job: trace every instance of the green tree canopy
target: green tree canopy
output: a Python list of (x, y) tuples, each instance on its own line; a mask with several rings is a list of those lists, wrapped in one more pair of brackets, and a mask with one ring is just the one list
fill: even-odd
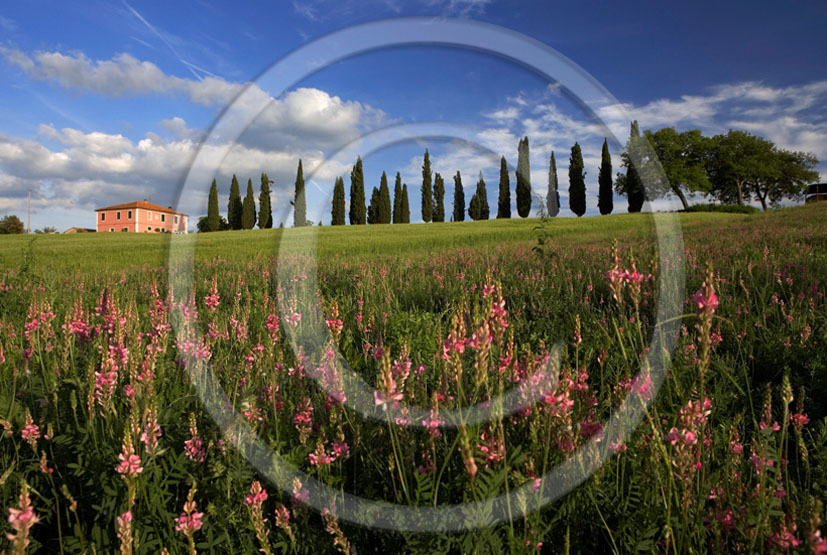
[(753, 184), (752, 191), (755, 197), (761, 204), (763, 210), (767, 210), (768, 206), (776, 206), (783, 198), (800, 199), (804, 195), (808, 184), (816, 182), (819, 178), (819, 173), (814, 169), (818, 164), (818, 160), (813, 154), (774, 148), (770, 160), (770, 167), (768, 172)]
[(402, 217), (401, 211), (402, 203), (402, 192), (401, 177), (399, 172), (397, 172), (395, 179), (393, 203), (393, 210), (392, 219), (393, 223), (402, 223), (401, 217)]
[(468, 213), (472, 220), (488, 220), (490, 214), (487, 199), (487, 192), (482, 172), (480, 172), (476, 190), (470, 201)]
[(242, 228), (248, 230), (254, 228), (256, 221), (256, 210), (254, 193), (251, 179), (248, 179), (248, 183), (246, 195), (243, 201), (242, 212)]
[(351, 172), (350, 204), (349, 211), (349, 221), (351, 225), (362, 225), (366, 224), (366, 212), (363, 168), (361, 157), (357, 157), (357, 162), (354, 166)]
[(465, 199), (463, 186), (462, 184), (460, 172), (458, 170), (454, 178), (455, 186), (453, 204), (453, 221), (458, 222), (464, 221), (465, 217)]
[[(655, 156), (642, 156), (648, 161), (639, 169), (646, 191), (647, 198), (652, 199), (674, 195), (680, 200), (684, 209), (688, 208), (687, 194), (704, 193), (710, 192), (711, 184), (707, 175), (707, 168), (711, 144), (710, 139), (703, 136), (699, 130), (691, 130), (679, 133), (674, 128), (668, 127), (652, 132), (647, 129), (644, 133), (644, 140), (648, 141)], [(646, 143), (641, 146), (646, 149)]]
[(427, 223), (432, 221), (433, 211), (433, 197), (430, 159), (428, 150), (426, 149), (424, 156), (424, 162), (422, 168), (422, 177), (421, 200), (422, 216), (423, 222)]
[(331, 219), (331, 225), (345, 225), (345, 206), (346, 202), (345, 197), (344, 185), (342, 177), (338, 176), (335, 181), (333, 199)]
[(433, 192), (434, 196), (433, 213), (433, 222), (445, 222), (444, 196), (445, 192), (444, 181), (442, 177), (439, 173), (435, 173), (434, 180), (434, 185)]
[(373, 187), (370, 201), (369, 205), (367, 209), (367, 224), (374, 224), (379, 223), (378, 214), (380, 198), (379, 190), (375, 187)]
[(630, 127), (630, 135), (624, 151), (621, 155), (622, 165), (626, 170), (625, 174), (617, 173), (615, 187), (616, 192), (627, 196), (628, 208), (629, 213), (640, 212), (645, 201), (645, 197), (643, 183), (638, 170), (643, 161), (640, 135), (637, 121), (632, 121)]
[(599, 186), (598, 201), (598, 207), (601, 215), (606, 215), (611, 213), (613, 209), (612, 174), (612, 167), (611, 158), (605, 137), (602, 148), (601, 163), (599, 170), (598, 182)]
[(274, 182), (271, 181), (266, 173), (262, 173), (261, 176), (260, 192), (259, 197), (259, 213), (258, 224), (260, 229), (269, 229), (273, 227), (270, 191), (270, 184)]
[(220, 220), (217, 184), (215, 179), (213, 179), (210, 189), (208, 203), (207, 228), (205, 231), (218, 231), (220, 226)]
[(236, 230), (241, 229), (243, 206), (241, 197), (239, 184), (235, 173), (232, 178), (228, 206), (228, 214), (227, 218), (230, 229)]
[(511, 206), (510, 181), (508, 173), (507, 164), (505, 156), (502, 156), (500, 166), (500, 174), (498, 200), (498, 207), (497, 218), (511, 218)]
[(407, 185), (403, 183), (402, 190), (402, 200), (400, 205), (401, 219), (401, 223), (410, 223), (410, 212), (408, 192)]
[(294, 227), (302, 227), (308, 225), (306, 214), (306, 199), (305, 184), (303, 174), (302, 160), (300, 158), (298, 165), (295, 186), (294, 198), (292, 202), (294, 209)]
[(558, 188), (558, 179), (554, 152), (552, 151), (550, 156), (547, 201), (547, 211), (549, 217), (554, 217), (559, 214), (560, 204), (560, 200)]
[(23, 234), (25, 231), (25, 226), (18, 216), (14, 215), (5, 215), (0, 221), (0, 234)]
[(390, 194), (388, 186), (386, 173), (383, 171), (381, 178), (379, 192), (379, 200), (377, 210), (377, 223), (390, 224), (392, 215)]
[(517, 176), (516, 195), (517, 210), (520, 217), (525, 218), (530, 214), (531, 204), (530, 170), (529, 157), (529, 143), (527, 135), (520, 141), (518, 149), (518, 163), (516, 172)]
[(572, 148), (569, 165), (569, 201), (571, 211), (579, 217), (585, 215), (586, 207), (585, 172), (580, 144), (576, 142)]

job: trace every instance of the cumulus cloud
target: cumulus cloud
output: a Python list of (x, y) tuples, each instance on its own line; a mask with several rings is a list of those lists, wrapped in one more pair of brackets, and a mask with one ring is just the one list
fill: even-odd
[(153, 63), (139, 60), (126, 53), (119, 54), (109, 60), (91, 60), (82, 53), (38, 52), (31, 55), (16, 49), (0, 48), (0, 52), (8, 62), (20, 68), (30, 77), (38, 80), (54, 82), (67, 89), (88, 91), (103, 95), (116, 97), (152, 94), (185, 94), (192, 102), (206, 106), (229, 103), (242, 89), (243, 85), (226, 81), (218, 77), (209, 76), (200, 80), (186, 79), (166, 74)]
[[(121, 135), (96, 132), (87, 133), (71, 128), (57, 129), (48, 125), (41, 125), (39, 135), (56, 143), (58, 147), (50, 148), (37, 141), (12, 137), (0, 133), (0, 210), (23, 209), (27, 191), (31, 190), (35, 199), (33, 209), (36, 214), (40, 207), (55, 206), (84, 210), (134, 199), (152, 198), (155, 203), (166, 205), (173, 202), (200, 144), (180, 117), (164, 121), (163, 126), (180, 132), (174, 138), (168, 139), (149, 132), (140, 141), (133, 141)], [(273, 204), (288, 204), (292, 191), (297, 162), (301, 157), (307, 174), (312, 174), (325, 158), (324, 152), (318, 149), (274, 150), (253, 147), (238, 143), (233, 146), (223, 159), (220, 145), (202, 146), (208, 159), (222, 159), (216, 177), (225, 195), (231, 178), (235, 173), (243, 184), (250, 177), (257, 190), (260, 173), (266, 171), (273, 181)], [(206, 184), (203, 191), (188, 191), (178, 208), (192, 214), (202, 214), (206, 205)], [(351, 168), (328, 162), (314, 178), (320, 183), (331, 184), (336, 176), (346, 173)]]
[[(598, 169), (603, 138), (609, 136), (614, 172), (620, 171), (620, 154), (629, 132), (629, 119), (638, 119), (641, 129), (657, 129), (668, 126), (682, 130), (698, 128), (706, 135), (724, 133), (730, 129), (742, 129), (767, 138), (783, 148), (814, 153), (822, 162), (819, 167), (823, 177), (827, 168), (827, 81), (818, 81), (795, 86), (775, 87), (758, 82), (726, 84), (711, 87), (703, 94), (656, 99), (644, 104), (624, 103), (619, 104), (597, 103), (595, 119), (579, 109), (552, 87), (532, 93), (523, 92), (508, 99), (500, 106), (482, 113), (486, 126), (474, 135), (478, 143), (506, 155), (510, 164), (516, 163), (516, 147), (521, 136), (529, 136), (531, 145), (531, 172), (532, 188), (535, 194), (545, 195), (546, 191), (549, 152), (555, 151), (561, 197), (566, 197), (568, 161), (571, 146), (577, 141), (581, 146), (584, 159), (589, 209), (596, 202)], [(458, 146), (445, 153), (452, 167), (461, 168), (483, 165), (484, 161), (464, 147)], [(490, 185), (489, 174), (492, 170), (482, 167)], [(656, 204), (653, 208), (665, 208), (664, 203)], [(410, 165), (411, 170), (415, 168), (415, 159)], [(612, 144), (612, 134), (618, 140)]]

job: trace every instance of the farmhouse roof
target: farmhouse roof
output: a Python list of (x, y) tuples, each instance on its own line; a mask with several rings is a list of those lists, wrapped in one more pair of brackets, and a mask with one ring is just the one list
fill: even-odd
[(171, 208), (167, 208), (145, 201), (135, 201), (126, 203), (100, 208), (96, 209), (96, 212), (112, 210), (135, 209), (137, 208), (186, 216), (187, 214), (174, 210)]

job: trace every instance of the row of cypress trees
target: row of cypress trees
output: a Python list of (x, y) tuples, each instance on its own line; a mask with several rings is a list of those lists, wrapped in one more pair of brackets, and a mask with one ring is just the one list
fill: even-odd
[[(402, 183), (400, 173), (396, 175), (392, 200), (386, 173), (382, 174), (379, 187), (372, 190), (369, 204), (366, 206), (364, 178), (361, 156), (351, 170), (350, 200), (347, 220), (352, 225), (383, 223), (410, 223), (410, 213), (407, 185)], [(270, 181), (266, 173), (262, 173), (259, 200), (259, 212), (257, 217), (251, 178), (248, 182), (247, 193), (242, 201), (236, 175), (232, 179), (226, 227), (230, 229), (251, 229), (258, 223), (261, 229), (272, 228), (272, 214), (270, 202)], [(444, 179), (438, 172), (432, 175), (429, 152), (426, 148), (422, 168), (421, 211), (423, 222), (445, 222), (445, 192)], [(586, 193), (584, 164), (580, 145), (575, 141), (569, 161), (569, 208), (578, 218), (586, 213)], [(518, 216), (527, 218), (531, 210), (531, 193), (528, 136), (519, 141), (516, 177), (516, 203)], [(612, 164), (607, 142), (604, 138), (599, 175), (598, 208), (601, 214), (609, 214), (613, 211)], [(624, 153), (624, 165), (627, 169), (626, 175), (617, 175), (624, 182), (629, 204), (628, 212), (640, 212), (644, 201), (643, 186), (638, 171)], [(302, 163), (299, 159), (292, 203), (294, 210), (294, 227), (301, 227), (310, 224), (306, 217), (306, 195)], [(511, 218), (511, 197), (510, 182), (506, 157), (501, 156), (497, 218)], [(481, 171), (475, 192), (468, 206), (468, 216), (473, 220), (488, 220), (490, 213), (485, 182)], [(560, 202), (555, 155), (552, 150), (550, 157), (546, 211), (551, 218), (559, 214)], [(346, 202), (343, 177), (337, 177), (334, 187), (331, 216), (331, 225), (345, 225)], [(464, 221), (466, 212), (465, 197), (461, 175), (458, 170), (454, 177), (454, 187), (452, 221)], [(214, 179), (210, 191), (207, 221), (207, 230), (214, 231), (222, 228), (222, 220), (218, 212), (218, 197), (216, 181)], [(637, 122), (632, 122), (627, 150), (631, 152), (640, 138)]]
[(262, 173), (259, 200), (259, 210), (256, 214), (256, 204), (251, 179), (248, 179), (246, 195), (242, 200), (237, 176), (233, 175), (230, 188), (230, 194), (226, 220), (220, 217), (217, 184), (214, 178), (210, 188), (208, 200), (208, 211), (204, 231), (216, 231), (224, 229), (252, 229), (257, 223), (261, 229), (271, 228), (273, 223), (272, 218), (270, 191), (270, 184), (273, 183), (268, 177), (266, 173)]

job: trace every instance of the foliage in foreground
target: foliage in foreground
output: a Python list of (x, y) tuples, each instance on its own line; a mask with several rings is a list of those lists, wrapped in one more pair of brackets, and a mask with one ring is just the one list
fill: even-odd
[[(324, 306), (288, 304), (307, 281), (308, 259), (281, 257), (288, 279), (279, 284), (270, 259), (196, 261), (196, 289), (190, 297), (170, 298), (165, 269), (146, 266), (107, 274), (33, 274), (29, 264), (0, 274), (0, 469), (0, 503), (9, 510), (9, 548), (99, 552), (284, 551), (532, 552), (543, 546), (576, 551), (815, 551), (827, 548), (818, 527), (827, 484), (827, 414), (821, 400), (827, 393), (827, 305), (824, 298), (825, 259), (821, 212), (811, 209), (791, 225), (770, 230), (755, 218), (728, 220), (686, 233), (685, 264), (687, 277), (683, 316), (669, 373), (637, 431), (622, 444), (605, 435), (607, 418), (624, 400), (645, 399), (654, 394), (641, 361), (656, 318), (658, 262), (652, 240), (622, 241), (614, 254), (607, 236), (575, 248), (547, 245), (540, 257), (526, 245), (454, 250), (437, 256), (382, 256), (354, 263), (332, 255), (319, 261), (318, 278)], [(184, 363), (226, 389), (229, 404), (269, 447), (316, 479), (340, 491), (406, 505), (435, 506), (488, 498), (522, 486), (550, 487), (538, 478), (595, 437), (613, 456), (586, 482), (541, 511), (474, 532), (430, 535), (383, 532), (351, 525), (339, 515), (308, 508), (305, 483), (280, 493), (232, 446), (243, 427), (222, 435), (198, 399)], [(395, 420), (366, 420), (344, 405), (343, 370), (325, 351), (296, 354), (289, 340), (319, 317), (325, 323), (329, 339), (355, 372), (375, 387), (374, 407)], [(440, 427), (446, 411), (483, 402), (514, 386), (541, 399), (529, 408), (484, 424)], [(427, 410), (426, 428), (405, 426), (403, 404)], [(547, 365), (556, 341), (562, 341), (560, 378), (554, 381)], [(172, 323), (196, 325), (201, 337), (175, 338)]]

